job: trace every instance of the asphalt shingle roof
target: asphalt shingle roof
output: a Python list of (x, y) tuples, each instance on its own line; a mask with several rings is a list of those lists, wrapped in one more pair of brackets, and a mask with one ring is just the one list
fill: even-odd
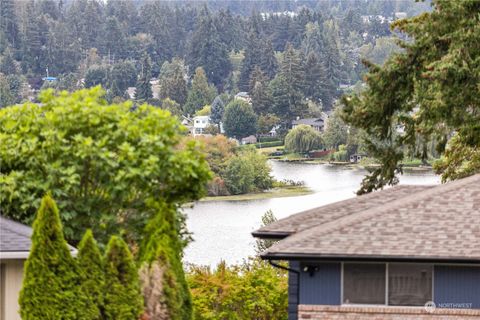
[(346, 258), (423, 260), (480, 262), (480, 174), (413, 193), (366, 209), (298, 232), (276, 243), (261, 256), (265, 258), (291, 258), (295, 257), (324, 258)]
[(399, 199), (431, 188), (434, 186), (408, 185), (400, 185), (392, 188), (374, 192), (364, 195), (301, 212), (275, 222), (261, 228), (253, 233), (253, 235), (260, 238), (264, 237), (283, 238), (294, 233), (302, 231), (343, 217), (349, 215), (386, 204), (396, 199)]
[(0, 252), (15, 252), (28, 251), (30, 250), (32, 229), (25, 225), (16, 222), (1, 216), (0, 217)]

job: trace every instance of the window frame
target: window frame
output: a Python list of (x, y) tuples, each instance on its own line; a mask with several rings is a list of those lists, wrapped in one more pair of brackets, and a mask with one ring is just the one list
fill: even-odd
[[(341, 265), (340, 286), (341, 284), (340, 293), (341, 294), (340, 301), (340, 305), (345, 306), (366, 306), (364, 307), (373, 306), (401, 307), (411, 308), (412, 307), (423, 307), (421, 306), (409, 305), (403, 306), (393, 305), (389, 305), (389, 263), (395, 264), (422, 265), (428, 265), (431, 269), (431, 273), (432, 277), (431, 282), (431, 293), (432, 291), (431, 301), (435, 301), (434, 298), (434, 274), (435, 270), (434, 265), (436, 264), (430, 263), (408, 262), (362, 262), (354, 262), (356, 261), (348, 262), (343, 262), (342, 260)], [(376, 304), (348, 303), (344, 303), (344, 268), (345, 264), (381, 264), (385, 265), (385, 304)]]

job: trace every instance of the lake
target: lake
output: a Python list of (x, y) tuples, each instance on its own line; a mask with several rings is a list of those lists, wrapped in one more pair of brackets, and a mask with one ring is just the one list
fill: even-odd
[[(290, 197), (254, 200), (197, 202), (192, 209), (186, 209), (188, 230), (193, 233), (194, 241), (186, 248), (184, 262), (189, 263), (214, 266), (224, 259), (228, 264), (238, 263), (249, 256), (254, 255), (255, 240), (250, 234), (261, 225), (261, 217), (267, 210), (271, 209), (275, 216), (279, 219), (301, 211), (353, 197), (366, 173), (363, 169), (323, 164), (314, 164), (271, 161), (272, 175), (279, 180), (288, 179), (303, 182), (315, 192), (308, 195)], [(400, 184), (436, 184), (440, 183), (440, 178), (429, 171), (406, 172), (400, 179)]]

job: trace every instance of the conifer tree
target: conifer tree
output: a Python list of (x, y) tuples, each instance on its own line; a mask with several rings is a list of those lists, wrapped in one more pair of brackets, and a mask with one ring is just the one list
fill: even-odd
[(271, 94), (270, 90), (268, 86), (268, 79), (259, 67), (257, 65), (253, 71), (251, 75), (250, 84), (250, 95), (252, 99), (252, 105), (254, 110), (257, 115), (264, 115), (268, 113), (271, 106), (272, 101)]
[(87, 303), (87, 308), (85, 308), (84, 312), (89, 314), (89, 319), (93, 320), (102, 319), (102, 314), (104, 302), (104, 283), (105, 279), (104, 272), (103, 258), (91, 231), (89, 228), (85, 233), (78, 247), (77, 261), (79, 268), (81, 283), (81, 287), (88, 300)]
[(19, 296), (20, 313), (23, 320), (36, 320), (59, 319), (71, 320), (82, 319), (90, 319), (84, 312), (86, 305), (86, 298), (80, 289), (78, 269), (63, 235), (58, 209), (50, 195), (46, 195), (42, 200), (33, 225), (32, 244), (29, 256), (25, 265), (23, 285)]
[(168, 206), (164, 204), (158, 203), (157, 208), (158, 212), (150, 221), (146, 227), (145, 232), (146, 236), (141, 246), (140, 259), (142, 263), (140, 273), (144, 298), (145, 298), (145, 306), (147, 315), (152, 319), (187, 320), (192, 319), (192, 304), (190, 292), (186, 281), (181, 258), (181, 253), (184, 246), (179, 237), (180, 227), (175, 217), (177, 213), (174, 206)]
[(195, 114), (195, 112), (201, 109), (206, 105), (211, 103), (217, 93), (214, 87), (209, 85), (207, 79), (205, 72), (200, 66), (195, 70), (195, 74), (192, 81), (192, 87), (188, 94), (187, 101), (184, 107), (184, 112), (191, 115)]
[(120, 237), (112, 236), (107, 246), (105, 257), (105, 276), (104, 309), (105, 311), (104, 320), (129, 320), (138, 319), (143, 310), (143, 299), (140, 292), (140, 285), (136, 266), (134, 262), (133, 257), (126, 243)]
[(225, 105), (223, 101), (220, 96), (217, 96), (214, 100), (211, 106), (211, 115), (210, 117), (212, 122), (218, 125), (221, 121), (223, 116)]
[(136, 86), (135, 99), (141, 101), (145, 101), (152, 97), (152, 91), (150, 82), (151, 76), (151, 60), (148, 54), (144, 53), (142, 57), (141, 64), (142, 64), (141, 68), (141, 72), (138, 80)]

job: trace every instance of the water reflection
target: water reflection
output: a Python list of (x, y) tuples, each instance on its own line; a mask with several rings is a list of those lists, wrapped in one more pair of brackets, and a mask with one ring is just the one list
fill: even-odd
[[(188, 228), (192, 232), (195, 241), (188, 246), (185, 253), (185, 262), (214, 266), (221, 260), (225, 260), (229, 264), (241, 262), (244, 258), (254, 254), (255, 239), (249, 234), (260, 226), (263, 213), (271, 208), (277, 218), (285, 217), (297, 212), (353, 197), (361, 181), (365, 174), (365, 170), (326, 165), (298, 163), (289, 163), (272, 161), (273, 176), (279, 180), (286, 179), (305, 182), (307, 186), (314, 190), (313, 194), (295, 197), (241, 201), (226, 201), (202, 202), (195, 204), (194, 208), (185, 210), (188, 216)], [(409, 172), (400, 177), (400, 184), (435, 184), (440, 182), (439, 177), (430, 172)]]

